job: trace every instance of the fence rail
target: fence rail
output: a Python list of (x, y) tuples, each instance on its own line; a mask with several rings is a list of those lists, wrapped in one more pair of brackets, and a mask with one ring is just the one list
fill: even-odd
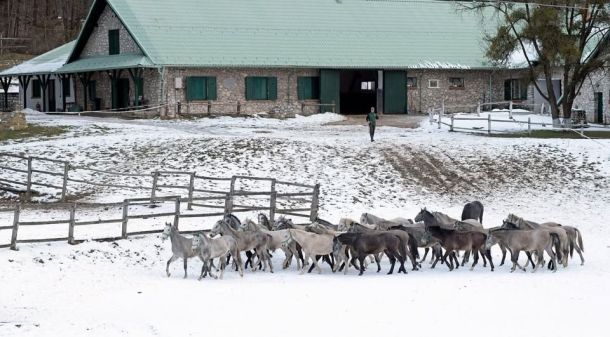
[[(14, 212), (12, 226), (0, 226), (0, 230), (12, 230), (10, 245), (0, 244), (0, 248), (9, 247), (16, 249), (16, 243), (31, 241), (18, 239), (19, 226), (59, 225), (68, 223), (69, 233), (65, 239), (70, 243), (74, 243), (74, 227), (114, 223), (122, 223), (122, 239), (133, 233), (128, 233), (127, 228), (130, 219), (146, 219), (158, 216), (174, 216), (174, 223), (178, 224), (180, 218), (210, 217), (233, 213), (260, 211), (268, 211), (270, 223), (274, 223), (276, 214), (280, 214), (308, 218), (313, 222), (318, 216), (320, 184), (313, 185), (280, 181), (273, 178), (245, 176), (235, 176), (228, 178), (206, 177), (193, 172), (159, 170), (148, 174), (125, 173), (108, 171), (80, 166), (74, 166), (65, 161), (6, 153), (0, 153), (0, 159), (9, 157), (19, 160), (27, 169), (18, 169), (5, 165), (0, 166), (0, 173), (11, 171), (23, 177), (0, 177), (0, 188), (14, 192), (14, 186), (23, 186), (22, 201), (30, 201), (34, 191), (33, 186), (42, 186), (62, 192), (58, 203), (36, 204), (21, 203), (7, 208), (0, 208), (0, 212)], [(122, 202), (98, 204), (82, 203), (66, 203), (73, 183), (113, 188), (129, 189), (148, 192), (150, 197), (124, 199)], [(67, 207), (71, 216), (65, 219), (42, 221), (26, 221), (20, 220), (22, 209), (31, 207)], [(95, 182), (85, 178), (71, 176), (75, 170), (83, 170), (110, 175), (147, 178), (150, 185), (131, 185), (116, 183), (105, 183)], [(93, 207), (121, 207), (123, 211), (122, 217), (82, 221), (76, 221), (75, 215), (76, 211)], [(175, 211), (148, 214), (129, 214), (129, 207), (157, 204), (170, 200), (175, 201)], [(228, 190), (200, 188), (200, 182), (213, 182), (229, 183)], [(193, 207), (209, 209), (209, 211), (196, 214), (180, 214), (180, 203), (186, 200), (186, 208), (190, 211)], [(185, 195), (158, 196), (162, 189), (167, 189), (184, 191)], [(266, 183), (268, 187), (252, 190), (237, 188), (238, 184), (244, 185)], [(53, 177), (61, 179), (61, 184), (37, 180), (40, 175)], [(178, 182), (164, 182), (162, 179), (176, 176), (184, 178), (183, 184)], [(54, 167), (42, 169), (34, 165), (41, 160)], [(31, 242), (61, 241), (65, 238), (36, 239)], [(264, 201), (266, 205), (245, 203), (243, 199), (250, 200)], [(278, 186), (293, 189), (278, 192)], [(291, 206), (281, 204), (291, 202)], [(64, 173), (57, 173), (60, 168)]]

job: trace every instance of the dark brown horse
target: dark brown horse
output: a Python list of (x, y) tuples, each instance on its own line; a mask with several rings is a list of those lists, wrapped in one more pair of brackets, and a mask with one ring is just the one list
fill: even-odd
[[(486, 255), (490, 263), (491, 269), (493, 271), (494, 267), (490, 252), (484, 248), (487, 237), (487, 235), (483, 233), (475, 231), (458, 231), (437, 226), (427, 226), (426, 231), (441, 242), (442, 247), (446, 250), (443, 259), (445, 260), (453, 252), (462, 250), (465, 251), (470, 251), (473, 253), (474, 261), (471, 270), (473, 269), (478, 262), (479, 256), (479, 252)], [(449, 262), (448, 266), (450, 270), (453, 270), (453, 264)]]
[(364, 259), (371, 254), (377, 254), (383, 252), (387, 255), (391, 263), (391, 267), (388, 273), (392, 275), (397, 258), (400, 263), (399, 272), (407, 273), (404, 265), (406, 253), (405, 248), (405, 244), (396, 235), (386, 232), (380, 232), (378, 233), (347, 233), (341, 234), (334, 238), (333, 247), (341, 247), (337, 243), (348, 246), (353, 250), (359, 262), (360, 267), (360, 271), (359, 275), (362, 275), (364, 271)]

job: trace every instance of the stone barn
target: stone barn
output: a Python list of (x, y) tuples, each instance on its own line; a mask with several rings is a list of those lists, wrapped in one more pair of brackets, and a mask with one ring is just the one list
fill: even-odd
[(61, 61), (60, 67), (39, 67), (35, 72), (29, 67), (16, 67), (0, 73), (0, 77), (19, 79), (24, 90), (23, 104), (28, 107), (38, 104), (46, 111), (60, 110), (111, 111), (135, 110), (166, 116), (181, 114), (253, 114), (257, 113), (304, 114), (332, 111), (345, 114), (361, 114), (373, 107), (384, 113), (401, 114), (426, 111), (441, 104), (458, 107), (506, 99), (506, 89), (519, 92), (510, 99), (526, 100), (519, 89), (512, 88), (520, 81), (519, 71), (495, 67), (486, 60), (483, 38), (487, 28), (477, 13), (459, 12), (454, 4), (431, 1), (408, 2), (311, 0), (95, 0), (77, 40), (37, 58)]

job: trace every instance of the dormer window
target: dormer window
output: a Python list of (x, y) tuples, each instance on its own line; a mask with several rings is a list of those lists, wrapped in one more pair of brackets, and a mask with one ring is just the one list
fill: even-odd
[(120, 37), (119, 30), (109, 30), (108, 32), (109, 48), (109, 55), (116, 55), (120, 54)]

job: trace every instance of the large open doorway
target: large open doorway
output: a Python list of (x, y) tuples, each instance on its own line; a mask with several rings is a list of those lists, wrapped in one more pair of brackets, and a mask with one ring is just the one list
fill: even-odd
[(377, 90), (378, 82), (376, 70), (343, 70), (340, 74), (340, 113), (345, 114), (365, 114), (369, 112), (371, 107), (376, 107), (377, 99)]

